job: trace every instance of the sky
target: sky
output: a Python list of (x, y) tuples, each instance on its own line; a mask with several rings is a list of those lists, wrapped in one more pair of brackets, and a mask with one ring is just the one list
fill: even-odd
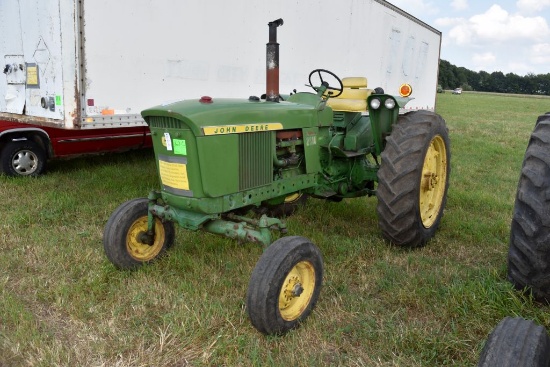
[(550, 0), (388, 0), (389, 2), (442, 32), (441, 58), (459, 67), (463, 67), (475, 71), (514, 73), (522, 76), (530, 73), (537, 74), (550, 74)]

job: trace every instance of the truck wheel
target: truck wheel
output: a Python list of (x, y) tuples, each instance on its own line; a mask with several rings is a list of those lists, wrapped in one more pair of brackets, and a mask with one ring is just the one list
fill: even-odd
[(508, 277), (517, 289), (530, 288), (536, 299), (550, 302), (550, 219), (549, 215), (550, 199), (550, 113), (539, 117), (537, 123), (528, 143), (519, 180), (511, 225), (510, 241), (508, 257)]
[(1, 157), (0, 158), (3, 172), (9, 176), (38, 176), (45, 170), (46, 162), (46, 155), (43, 149), (39, 145), (34, 142), (29, 140), (23, 141), (11, 141), (7, 143), (1, 153)]
[(427, 111), (413, 111), (400, 116), (393, 126), (391, 135), (386, 139), (386, 146), (381, 155), (381, 166), (378, 172), (379, 183), (377, 190), (378, 205), (377, 209), (379, 224), (383, 234), (388, 240), (396, 245), (414, 247), (424, 245), (435, 233), (444, 211), (449, 181), (450, 167), (450, 143), (447, 129), (444, 120), (437, 114)]
[(163, 222), (159, 219), (155, 217), (155, 233), (154, 238), (150, 244), (146, 242), (147, 238), (146, 234), (148, 225), (148, 199), (144, 198), (137, 198), (129, 201), (120, 205), (113, 213), (106, 224), (103, 237), (103, 243), (105, 252), (108, 259), (119, 269), (133, 269), (145, 263), (149, 263), (160, 256), (173, 244), (175, 236), (175, 230), (173, 222)]
[(480, 356), (478, 367), (514, 367), (518, 366), (527, 367), (535, 367), (550, 366), (550, 339), (544, 327), (537, 325), (532, 321), (521, 318), (516, 318), (506, 317), (495, 327), (489, 336)]
[(317, 301), (321, 289), (323, 273), (323, 261), (319, 249), (305, 237), (290, 236), (281, 238), (268, 247), (260, 258), (253, 271), (248, 288), (247, 299), (247, 309), (250, 320), (256, 329), (265, 334), (282, 334), (298, 326), (312, 311)]

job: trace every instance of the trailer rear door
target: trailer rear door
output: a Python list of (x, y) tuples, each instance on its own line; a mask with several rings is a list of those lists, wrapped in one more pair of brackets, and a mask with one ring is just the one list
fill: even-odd
[(64, 119), (61, 28), (60, 5), (58, 1), (7, 1), (3, 4), (0, 14), (0, 51), (4, 60), (3, 70), (6, 78), (0, 82), (0, 112), (7, 112), (60, 120)]

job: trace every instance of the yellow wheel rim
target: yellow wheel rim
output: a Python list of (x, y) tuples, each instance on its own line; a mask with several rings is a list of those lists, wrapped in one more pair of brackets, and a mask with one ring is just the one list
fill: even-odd
[(284, 202), (288, 204), (288, 203), (292, 203), (300, 199), (302, 195), (301, 193), (296, 193), (286, 196)]
[(295, 320), (305, 311), (311, 300), (315, 287), (315, 271), (313, 265), (307, 261), (301, 261), (294, 266), (286, 277), (280, 291), (279, 298), (279, 308), (282, 318), (287, 321)]
[(447, 155), (445, 142), (441, 136), (437, 135), (432, 140), (425, 157), (422, 172), (420, 190), (420, 211), (422, 223), (425, 228), (430, 228), (435, 222), (441, 209), (442, 203), (444, 198), (447, 178)]
[(165, 232), (162, 223), (157, 219), (155, 219), (155, 235), (153, 244), (151, 245), (142, 242), (141, 238), (147, 231), (147, 224), (148, 220), (147, 215), (136, 220), (129, 229), (127, 233), (126, 242), (127, 250), (131, 257), (138, 261), (143, 262), (149, 261), (155, 258), (161, 251), (165, 242)]

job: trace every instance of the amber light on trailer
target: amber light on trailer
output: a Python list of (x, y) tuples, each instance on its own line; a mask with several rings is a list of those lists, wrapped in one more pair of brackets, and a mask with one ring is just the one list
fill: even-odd
[(407, 97), (411, 95), (412, 93), (412, 86), (409, 84), (402, 84), (400, 87), (399, 92), (402, 97)]

